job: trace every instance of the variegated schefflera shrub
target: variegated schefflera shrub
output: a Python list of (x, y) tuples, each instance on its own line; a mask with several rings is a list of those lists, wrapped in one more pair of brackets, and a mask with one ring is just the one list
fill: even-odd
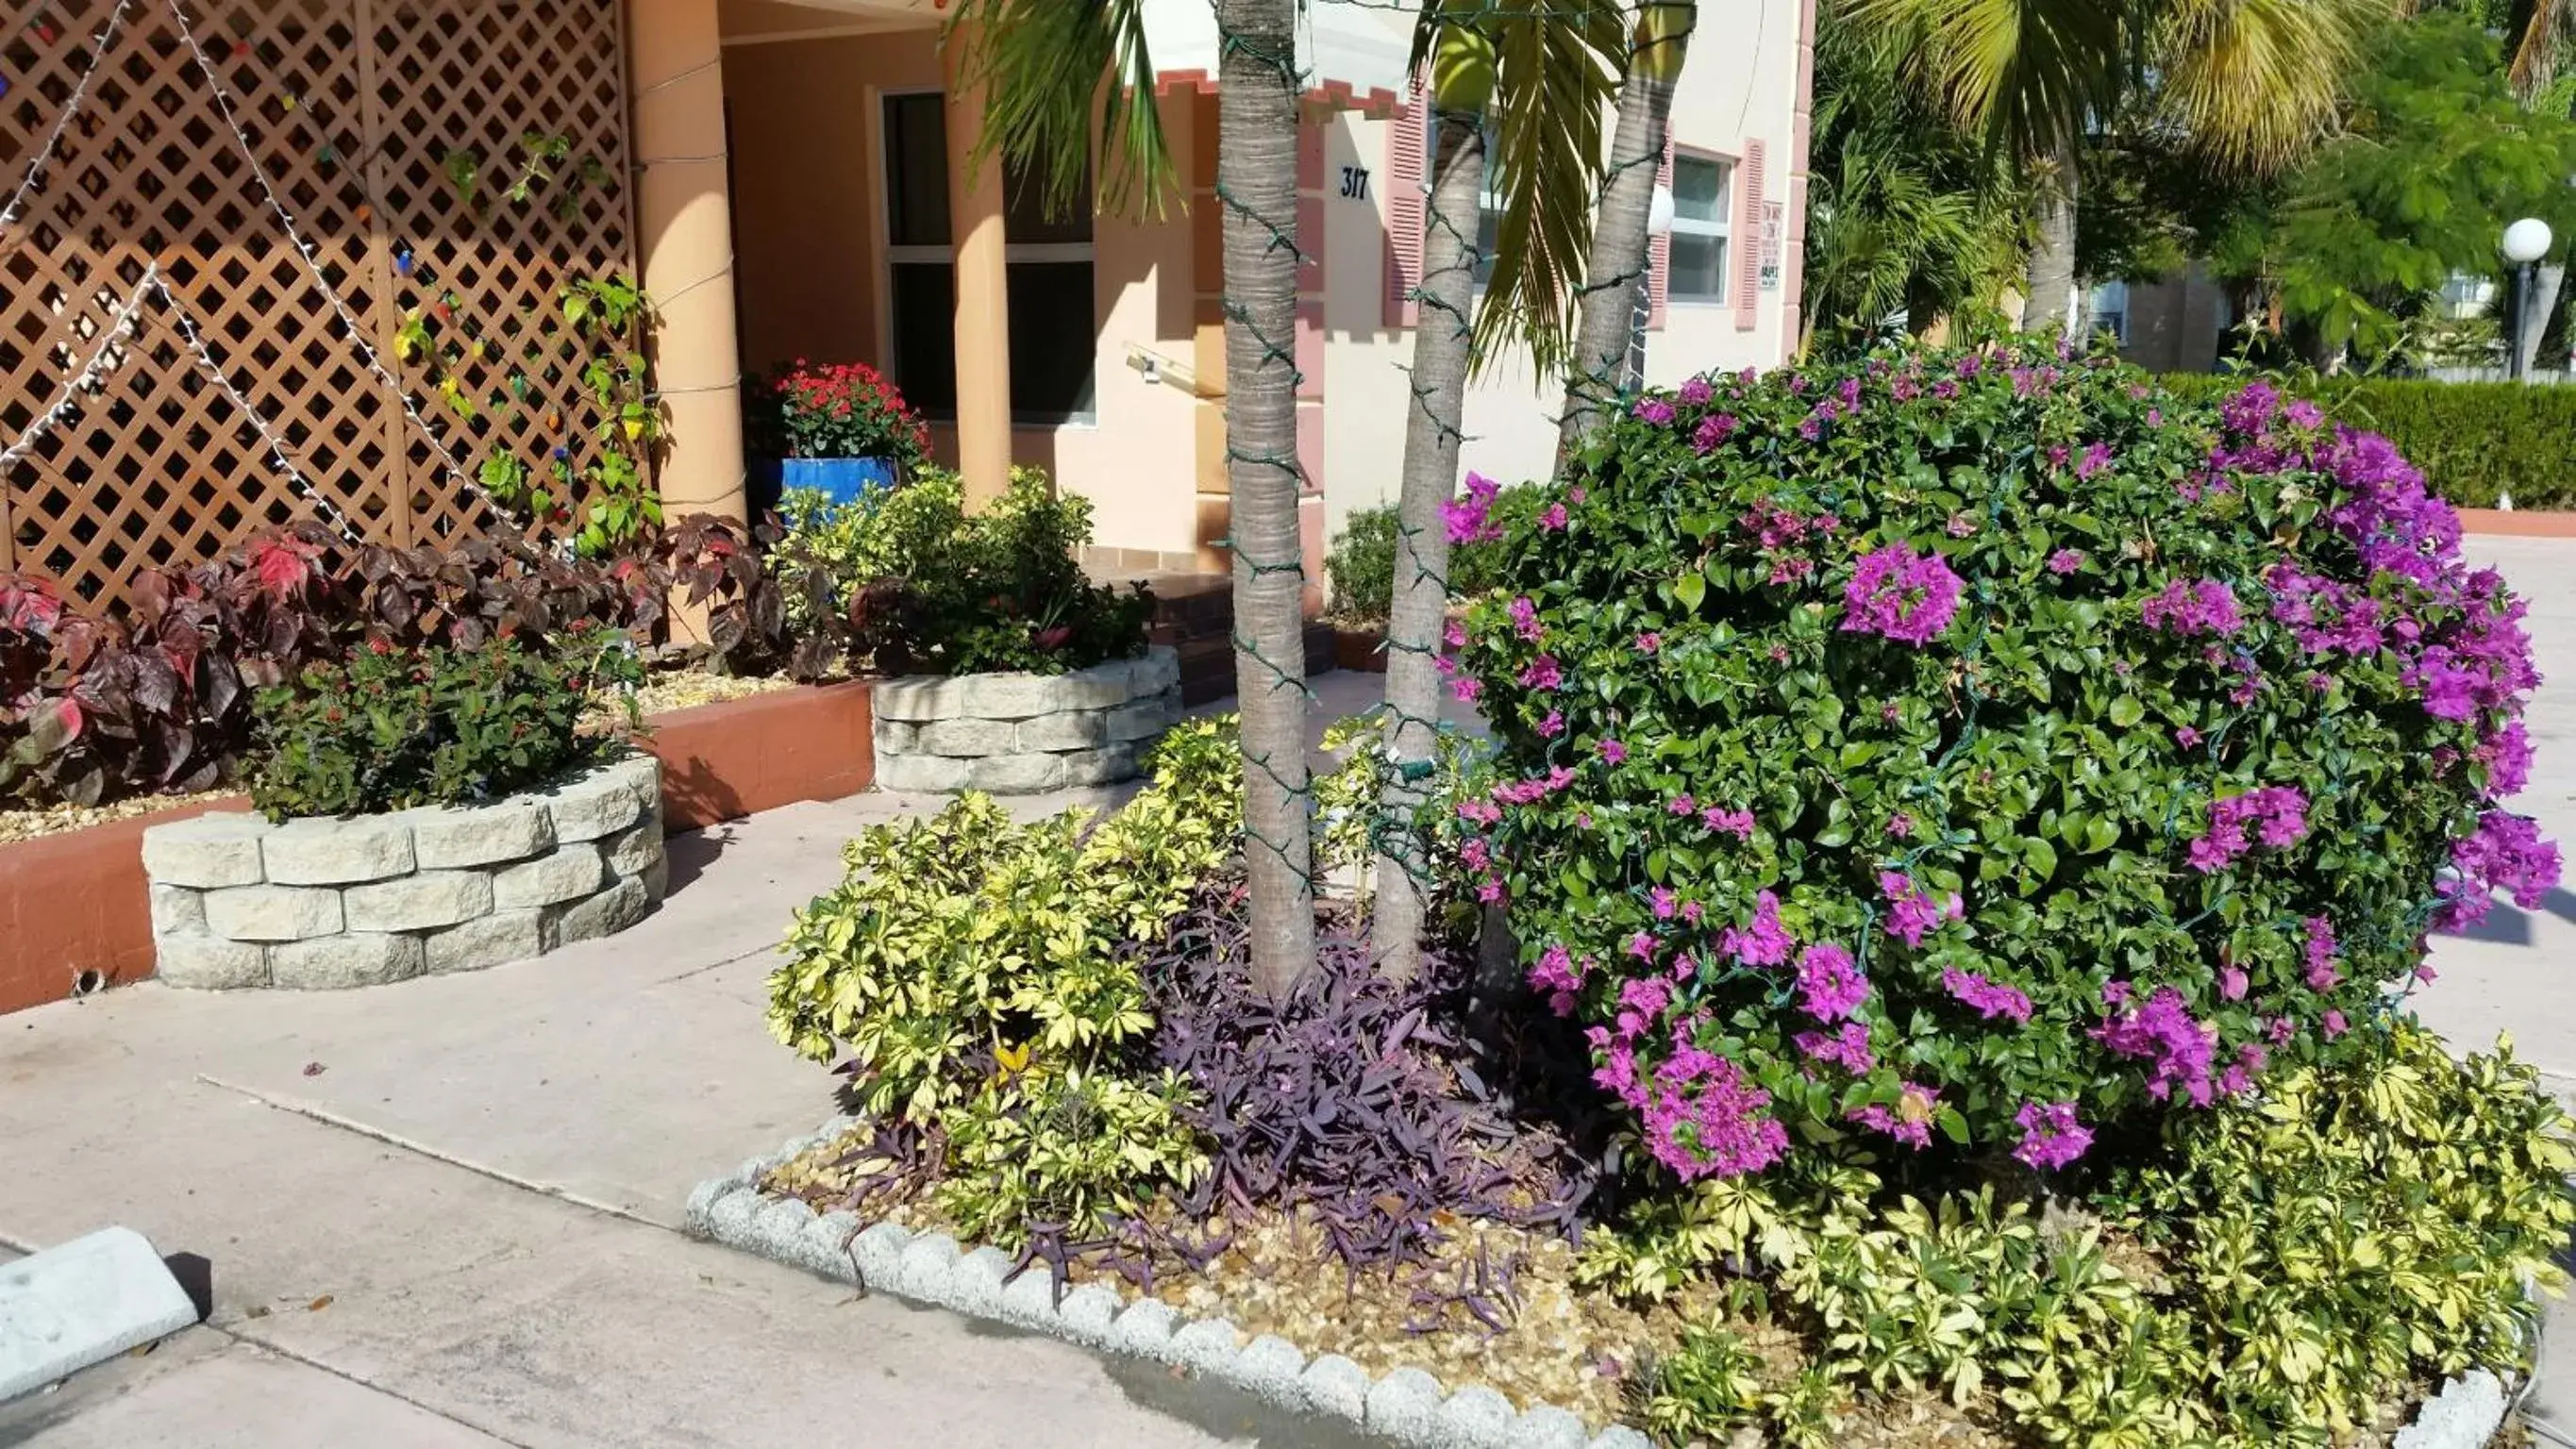
[(1492, 720), (1499, 751), (1491, 787), (1458, 805), (1459, 848), (1484, 897), (1506, 902), (1534, 987), (1588, 1031), (1600, 1083), (1635, 1112), (1651, 1154), (1684, 1180), (1762, 1171), (1805, 1133), (2066, 1168), (2105, 1131), (2246, 1096), (2273, 1072), (2346, 1060), (2421, 976), (2426, 933), (2478, 921), (2498, 888), (2529, 909), (2558, 879), (2557, 852), (2500, 802), (2524, 786), (2532, 753), (2519, 716), (2536, 681), (2519, 602), (2496, 573), (2463, 562), (2456, 516), (2387, 443), (2255, 384), (2221, 406), (2178, 404), (2110, 356), (2027, 340), (1877, 355), (1845, 365), (1701, 379), (1641, 398), (1507, 531), (1480, 479), (1450, 511), (1454, 538), (1501, 538), (1503, 583), (1450, 632), (1452, 686)]

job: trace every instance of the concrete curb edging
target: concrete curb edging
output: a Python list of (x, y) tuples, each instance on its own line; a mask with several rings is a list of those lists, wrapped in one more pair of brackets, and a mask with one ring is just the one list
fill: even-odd
[(1651, 1441), (1634, 1429), (1615, 1425), (1594, 1434), (1579, 1416), (1550, 1404), (1516, 1412), (1504, 1396), (1480, 1384), (1449, 1391), (1434, 1375), (1403, 1367), (1374, 1380), (1357, 1363), (1335, 1353), (1310, 1358), (1301, 1348), (1271, 1334), (1249, 1339), (1224, 1318), (1193, 1320), (1153, 1298), (1130, 1303), (1098, 1283), (1075, 1286), (1057, 1304), (1046, 1272), (1026, 1272), (1005, 1282), (1010, 1256), (988, 1246), (965, 1250), (948, 1234), (917, 1234), (892, 1223), (865, 1225), (846, 1211), (819, 1215), (801, 1201), (764, 1197), (755, 1185), (770, 1170), (847, 1130), (857, 1119), (844, 1116), (729, 1174), (702, 1182), (687, 1199), (687, 1233), (848, 1284), (865, 1277), (868, 1289), (1065, 1339), (1080, 1346), (1190, 1368), (1285, 1409), (1331, 1416), (1418, 1449), (1651, 1449)]
[[(1010, 1256), (988, 1245), (965, 1250), (946, 1233), (916, 1234), (891, 1222), (866, 1225), (848, 1211), (818, 1215), (801, 1200), (764, 1197), (756, 1183), (771, 1170), (849, 1130), (859, 1119), (840, 1115), (771, 1154), (699, 1184), (686, 1202), (686, 1233), (838, 1281), (916, 1301), (1064, 1339), (1082, 1347), (1187, 1367), (1284, 1408), (1334, 1417), (1416, 1449), (1652, 1449), (1652, 1441), (1630, 1426), (1613, 1425), (1594, 1433), (1580, 1415), (1548, 1403), (1515, 1412), (1510, 1400), (1489, 1387), (1473, 1383), (1452, 1391), (1428, 1371), (1404, 1366), (1373, 1380), (1357, 1363), (1336, 1353), (1313, 1356), (1274, 1334), (1251, 1339), (1223, 1318), (1193, 1320), (1153, 1298), (1130, 1302), (1098, 1283), (1075, 1286), (1055, 1303), (1048, 1274), (1028, 1271), (1005, 1281)], [(2496, 1436), (2508, 1409), (2507, 1387), (2492, 1372), (2474, 1370), (2449, 1380), (2394, 1437), (2391, 1449), (2482, 1449)]]

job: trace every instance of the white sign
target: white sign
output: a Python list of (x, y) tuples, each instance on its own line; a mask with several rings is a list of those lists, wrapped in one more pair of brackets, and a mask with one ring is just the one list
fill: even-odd
[(1779, 290), (1781, 285), (1785, 235), (1785, 207), (1783, 202), (1766, 200), (1762, 204), (1758, 260), (1759, 290), (1767, 292)]

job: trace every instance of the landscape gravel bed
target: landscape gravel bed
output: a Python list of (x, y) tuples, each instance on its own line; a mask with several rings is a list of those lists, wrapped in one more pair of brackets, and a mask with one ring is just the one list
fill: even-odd
[[(1315, 1355), (1277, 1335), (1248, 1335), (1224, 1317), (1192, 1317), (1155, 1296), (1132, 1300), (1100, 1282), (1074, 1285), (1058, 1298), (1043, 1265), (1010, 1278), (1011, 1255), (991, 1246), (964, 1247), (946, 1233), (918, 1233), (892, 1222), (867, 1223), (846, 1210), (818, 1214), (802, 1200), (765, 1194), (758, 1185), (781, 1165), (847, 1133), (857, 1119), (844, 1116), (695, 1188), (686, 1204), (686, 1230), (697, 1236), (834, 1280), (1061, 1338), (1079, 1345), (1187, 1368), (1281, 1406), (1343, 1420), (1395, 1442), (1430, 1449), (1650, 1449), (1652, 1440), (1627, 1424), (1596, 1427), (1568, 1408), (1544, 1403), (1521, 1408), (1485, 1384), (1450, 1385), (1419, 1367), (1404, 1366), (1376, 1375), (1338, 1352)], [(2393, 1449), (2480, 1449), (2494, 1441), (2508, 1409), (2507, 1387), (2492, 1373), (2473, 1371), (2449, 1381), (2390, 1442)]]

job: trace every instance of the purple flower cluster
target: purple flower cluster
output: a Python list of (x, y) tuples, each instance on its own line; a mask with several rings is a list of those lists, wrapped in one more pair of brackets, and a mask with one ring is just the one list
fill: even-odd
[(1786, 963), (1792, 942), (1779, 920), (1779, 901), (1773, 892), (1766, 889), (1756, 893), (1754, 916), (1744, 927), (1728, 927), (1720, 937), (1718, 950), (1745, 965), (1769, 967)]
[(1833, 943), (1819, 943), (1808, 946), (1799, 956), (1798, 981), (1803, 1009), (1816, 1019), (1829, 1024), (1849, 1018), (1868, 997), (1871, 989), (1867, 978), (1858, 968), (1850, 952)]
[(2257, 827), (2261, 844), (2274, 849), (2286, 848), (2304, 837), (2308, 829), (2305, 813), (2309, 802), (2301, 791), (2291, 786), (2267, 786), (2211, 802), (2209, 832), (2192, 842), (2186, 855), (2192, 868), (2205, 874), (2221, 870), (2248, 851), (2247, 827)]
[(1864, 555), (1845, 589), (1846, 614), (1839, 628), (1849, 632), (1869, 632), (1919, 647), (1941, 634), (1955, 618), (1963, 583), (1939, 554), (1918, 555), (1907, 545), (1891, 544)]
[(2024, 1135), (2012, 1155), (2036, 1170), (2049, 1171), (2061, 1169), (2081, 1157), (2093, 1142), (2092, 1130), (2081, 1125), (2072, 1100), (2045, 1104), (2034, 1102), (2024, 1104), (2013, 1119)]
[(1855, 1076), (1865, 1075), (1876, 1065), (1876, 1058), (1871, 1048), (1869, 1028), (1859, 1021), (1846, 1021), (1833, 1033), (1814, 1031), (1798, 1033), (1792, 1044), (1806, 1057), (1814, 1061), (1838, 1066)]
[(2234, 593), (2224, 582), (2212, 579), (2192, 580), (2176, 579), (2141, 605), (2141, 618), (2148, 627), (2187, 637), (2202, 634), (2225, 636), (2237, 633), (2244, 625)]
[(2163, 1102), (2178, 1086), (2195, 1106), (2208, 1106), (2214, 1095), (2211, 1071), (2217, 1036), (2216, 1028), (2193, 1019), (2181, 994), (2171, 986), (2158, 986), (2144, 1003), (2131, 1005), (2132, 989), (2123, 981), (2104, 986), (2104, 1002), (2115, 1011), (2089, 1034), (2117, 1055), (2147, 1060), (2149, 1067), (2148, 1093)]
[(2311, 989), (2320, 992), (2329, 991), (2341, 983), (2342, 977), (2335, 964), (2338, 947), (2331, 919), (2320, 914), (2304, 921), (2304, 981)]
[(1894, 1107), (1874, 1103), (1848, 1111), (1845, 1118), (1885, 1134), (1900, 1144), (1919, 1150), (1928, 1146), (1931, 1126), (1938, 1105), (1939, 1091), (1934, 1088), (1910, 1082), (1900, 1082), (1899, 1100)]
[(1886, 930), (1909, 946), (1919, 948), (1928, 932), (1937, 929), (1945, 921), (1962, 919), (1963, 903), (1955, 892), (1944, 901), (1899, 872), (1881, 872), (1879, 879), (1880, 894), (1891, 904)]
[(2557, 846), (2542, 839), (2533, 820), (2497, 809), (2483, 813), (2473, 833), (2453, 843), (2450, 866), (2455, 875), (2440, 885), (2442, 902), (2433, 922), (2438, 931), (2461, 931), (2481, 924), (2491, 909), (2491, 892), (2503, 889), (2521, 910), (2536, 910), (2560, 880), (2561, 862)]
[(1953, 997), (1975, 1010), (1984, 1018), (2008, 1017), (2018, 1024), (2028, 1024), (2032, 1013), (2032, 1004), (2027, 994), (2017, 988), (1992, 982), (1981, 975), (1952, 967), (1943, 969), (1942, 983)]
[(1496, 541), (1502, 537), (1502, 525), (1490, 515), (1491, 508), (1500, 491), (1500, 484), (1471, 470), (1465, 477), (1466, 498), (1443, 501), (1441, 509), (1449, 541), (1453, 544)]

